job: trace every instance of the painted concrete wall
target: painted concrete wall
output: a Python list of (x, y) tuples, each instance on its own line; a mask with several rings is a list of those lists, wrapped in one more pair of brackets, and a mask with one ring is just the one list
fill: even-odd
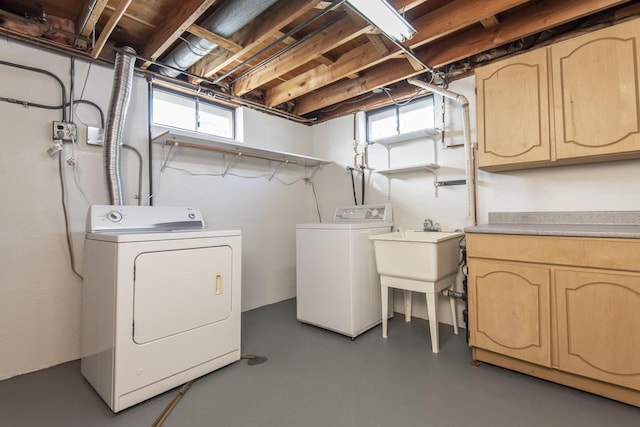
[[(1, 102), (0, 107), (0, 121), (4, 136), (0, 166), (2, 207), (0, 221), (2, 236), (0, 243), (0, 379), (46, 367), (79, 357), (81, 281), (71, 270), (67, 247), (59, 176), (58, 155), (51, 157), (46, 153), (52, 142), (52, 121), (61, 119), (61, 110), (46, 110)], [(100, 127), (100, 116), (95, 108), (78, 104), (76, 115), (80, 136), (77, 147), (65, 143), (62, 153), (62, 169), (65, 185), (70, 227), (77, 271), (82, 272), (82, 252), (86, 213), (90, 204), (108, 203), (102, 163), (102, 148), (85, 145), (86, 125)], [(4, 97), (49, 105), (61, 105), (61, 89), (54, 79), (33, 72), (0, 65), (0, 94)], [(70, 58), (5, 40), (0, 40), (0, 60), (29, 66), (43, 68), (59, 77), (65, 84), (69, 100), (70, 72)], [(113, 72), (107, 67), (94, 64), (90, 70), (87, 62), (75, 61), (75, 92), (78, 99), (84, 86), (83, 98), (97, 103), (105, 112), (108, 108)], [(146, 142), (146, 100), (144, 80), (136, 79), (125, 137), (127, 143), (144, 150)], [(128, 203), (133, 203), (137, 187), (136, 160), (124, 153), (123, 175), (127, 188), (125, 196)], [(75, 160), (75, 168), (66, 163), (69, 159)]]
[[(46, 152), (52, 143), (52, 121), (61, 119), (61, 111), (30, 108), (0, 101), (0, 123), (4, 134), (0, 168), (2, 206), (0, 220), (2, 235), (0, 245), (0, 379), (47, 367), (80, 357), (80, 312), (82, 281), (70, 270), (58, 174), (58, 157), (49, 157)], [(161, 173), (159, 160), (165, 150), (160, 146), (153, 146), (155, 205), (192, 205), (200, 208), (210, 228), (241, 229), (243, 236), (243, 310), (269, 304), (295, 296), (295, 223), (315, 220), (311, 188), (299, 179), (312, 172), (289, 164), (273, 178), (243, 178), (230, 174), (225, 177), (195, 176), (169, 168)], [(62, 165), (76, 267), (81, 274), (86, 213), (90, 204), (108, 204), (101, 147), (86, 146), (86, 125), (100, 127), (100, 116), (92, 106), (79, 105), (74, 119), (78, 126), (80, 138), (74, 150), (70, 143), (63, 146)], [(254, 111), (244, 111), (244, 143), (280, 150), (311, 154), (311, 128)], [(60, 89), (55, 80), (40, 74), (0, 65), (0, 96), (49, 105), (60, 105)], [(70, 83), (70, 61), (67, 57), (12, 41), (0, 40), (0, 60), (46, 69), (63, 79), (68, 91)], [(113, 78), (112, 68), (77, 60), (75, 64), (75, 97), (96, 102), (107, 113)], [(136, 75), (124, 135), (124, 142), (138, 149), (148, 165), (147, 82)], [(178, 148), (167, 165), (193, 173), (220, 171), (223, 159), (217, 154)], [(123, 150), (123, 181), (126, 204), (136, 204), (138, 179), (137, 158), (127, 150)], [(270, 176), (276, 167), (263, 161), (241, 159), (229, 172), (247, 177)], [(143, 175), (142, 204), (150, 204), (146, 166)], [(67, 162), (72, 156), (75, 160), (75, 174)]]
[[(497, 173), (478, 172), (478, 223), (487, 223), (488, 212), (507, 211), (640, 210), (640, 194), (637, 184), (640, 180), (640, 160), (621, 161)], [(431, 218), (445, 229), (457, 229), (470, 225), (466, 186), (444, 187), (435, 196), (433, 184), (434, 176), (426, 172), (398, 175), (391, 180), (373, 173), (367, 172), (367, 203), (390, 201), (393, 205), (395, 225), (410, 229), (421, 229), (424, 218)], [(331, 173), (319, 176), (316, 182), (324, 217), (329, 218), (335, 205), (352, 203), (351, 181), (343, 166), (352, 164), (353, 117), (345, 117), (314, 126), (313, 131), (315, 155), (332, 160)], [(464, 148), (445, 148), (462, 142), (462, 125), (460, 108), (452, 101), (447, 100), (445, 110), (445, 142), (438, 137), (433, 141), (426, 139), (400, 145), (390, 150), (391, 166), (396, 167), (419, 163), (434, 162), (439, 164), (438, 180), (464, 179), (465, 163)], [(474, 77), (451, 83), (450, 90), (463, 94), (470, 100), (472, 141), (476, 141), (476, 123)], [(372, 145), (369, 164), (374, 169), (387, 167), (387, 153), (384, 147)], [(414, 297), (413, 314), (427, 319), (426, 304), (422, 298)], [(450, 322), (447, 303), (441, 299), (438, 316), (445, 322)], [(402, 294), (395, 291), (395, 310), (403, 313)], [(436, 123), (440, 122), (442, 97), (436, 96)], [(458, 288), (462, 289), (459, 276)]]
[[(195, 205), (203, 212), (208, 227), (219, 229), (238, 229), (242, 231), (243, 252), (242, 309), (247, 310), (295, 297), (295, 224), (315, 222), (312, 206), (312, 189), (302, 180), (314, 171), (297, 165), (285, 165), (278, 170), (279, 164), (247, 158), (234, 159), (230, 156), (208, 151), (179, 148), (172, 153), (166, 168), (161, 172), (162, 164), (168, 153), (168, 147), (154, 146), (154, 189), (156, 205)], [(311, 128), (246, 108), (243, 112), (245, 125), (244, 144), (306, 155), (311, 155)], [(225, 177), (219, 176), (229, 164), (232, 164)]]

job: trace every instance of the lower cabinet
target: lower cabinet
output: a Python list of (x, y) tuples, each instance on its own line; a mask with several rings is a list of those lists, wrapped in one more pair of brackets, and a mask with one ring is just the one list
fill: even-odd
[(557, 328), (558, 332), (558, 368), (565, 371), (594, 378), (640, 391), (640, 274), (597, 273), (586, 270), (568, 270), (560, 269), (555, 271), (555, 297), (558, 310)]
[(546, 366), (551, 366), (550, 325), (550, 307), (549, 303), (550, 273), (549, 268), (496, 262), (483, 260), (473, 262), (473, 275), (470, 281), (471, 291), (469, 291), (472, 321), (471, 345), (483, 348), (513, 357)]
[[(591, 238), (570, 238), (569, 243), (561, 237), (499, 235), (467, 233), (467, 247), (469, 274), (469, 296), (470, 342), (475, 360), (487, 362), (619, 400), (640, 407), (640, 265), (617, 270), (609, 261), (618, 247), (632, 250), (619, 256), (640, 257), (640, 240)], [(597, 254), (600, 248), (607, 248), (607, 253)]]

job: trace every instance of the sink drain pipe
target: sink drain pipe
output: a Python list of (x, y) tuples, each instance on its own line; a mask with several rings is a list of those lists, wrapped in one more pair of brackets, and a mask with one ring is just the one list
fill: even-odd
[(468, 184), (469, 212), (472, 226), (477, 225), (476, 179), (475, 174), (473, 149), (470, 138), (469, 101), (465, 96), (416, 79), (410, 78), (407, 82), (414, 85), (455, 101), (462, 107), (463, 121), (464, 144), (466, 151), (466, 180)]

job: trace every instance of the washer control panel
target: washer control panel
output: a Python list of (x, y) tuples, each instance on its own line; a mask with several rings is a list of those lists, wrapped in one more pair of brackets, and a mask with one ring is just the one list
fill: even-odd
[(87, 232), (155, 232), (201, 230), (204, 228), (204, 221), (200, 212), (196, 208), (190, 207), (141, 206), (92, 205), (87, 218)]
[(369, 222), (392, 223), (392, 213), (391, 204), (373, 204), (371, 205), (363, 205), (342, 207), (338, 207), (335, 212), (333, 221), (336, 223), (365, 223)]

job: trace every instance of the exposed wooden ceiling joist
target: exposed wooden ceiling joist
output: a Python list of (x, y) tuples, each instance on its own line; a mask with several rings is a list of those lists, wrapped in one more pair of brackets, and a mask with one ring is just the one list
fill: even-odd
[(281, 0), (250, 24), (236, 33), (229, 39), (245, 48), (241, 51), (236, 53), (221, 49), (216, 49), (193, 66), (190, 72), (194, 74), (209, 78), (227, 66), (253, 53), (263, 43), (288, 24), (313, 8), (319, 0)]
[[(143, 51), (142, 56), (151, 60), (155, 60), (167, 50), (206, 10), (214, 4), (218, 0), (183, 0), (180, 5), (173, 14), (166, 16), (165, 20), (159, 25)], [(151, 63), (145, 63), (142, 68), (147, 68)]]
[[(280, 56), (272, 62), (252, 71), (246, 76), (237, 80), (234, 84), (233, 90), (234, 96), (241, 96), (246, 93), (314, 59), (319, 55), (346, 43), (361, 35), (375, 30), (357, 15), (349, 13), (324, 30), (305, 41), (291, 50)], [(394, 7), (406, 9), (410, 6), (415, 6), (418, 2), (411, 2), (404, 0), (398, 0), (392, 3)], [(357, 73), (354, 69), (350, 74)]]
[(114, 11), (107, 22), (105, 26), (102, 30), (93, 48), (91, 55), (93, 58), (97, 58), (100, 54), (106, 43), (109, 37), (133, 0), (120, 0)]
[(95, 4), (93, 0), (85, 0), (84, 4), (79, 13), (76, 20), (76, 29), (78, 30), (79, 34), (85, 37), (89, 36), (94, 29), (108, 2), (108, 0), (95, 0)]
[[(173, 0), (2, 0), (0, 26), (0, 33), (82, 56), (113, 61), (112, 49), (103, 49), (104, 45), (133, 47), (145, 58), (161, 64), (171, 48), (192, 32), (219, 45), (186, 72), (191, 82), (204, 87), (186, 85), (192, 88), (210, 90), (242, 103), (263, 106), (266, 111), (278, 111), (289, 118), (295, 114), (322, 121), (358, 110), (391, 102), (390, 95), (399, 100), (415, 95), (415, 89), (404, 83), (406, 78), (423, 72), (418, 61), (453, 79), (471, 72), (474, 67), (493, 58), (569, 36), (567, 32), (580, 25), (585, 32), (633, 15), (640, 15), (639, 1), (629, 0), (388, 0), (419, 32), (405, 45), (415, 53), (417, 60), (411, 63), (401, 49), (369, 25), (344, 2), (313, 0), (279, 0), (229, 38), (223, 28), (204, 28), (199, 23), (238, 0), (182, 0), (178, 8)], [(88, 36), (93, 30), (99, 39), (92, 53), (88, 45), (77, 41), (90, 42)], [(372, 89), (391, 87), (392, 93), (372, 94)], [(176, 87), (184, 86), (184, 74), (175, 78)], [(328, 12), (318, 18), (319, 10)]]
[[(402, 50), (390, 44), (387, 56), (380, 56), (377, 49), (370, 45), (360, 48), (356, 54), (341, 58), (324, 73), (319, 70), (312, 70), (301, 74), (297, 77), (269, 90), (266, 97), (267, 104), (273, 106), (321, 88), (329, 84), (337, 81), (354, 72), (359, 72), (374, 65), (397, 56)], [(416, 20), (413, 24), (417, 31), (417, 35), (407, 43), (412, 48), (416, 48), (435, 38), (439, 33), (432, 28), (441, 25), (447, 29), (438, 30), (444, 35), (448, 33), (453, 29), (459, 29), (526, 1), (520, 0), (499, 1), (495, 0), (487, 3), (485, 7), (477, 7), (474, 2), (470, 2), (463, 0), (456, 0)], [(441, 17), (445, 15), (441, 10), (446, 8), (446, 14), (452, 14), (445, 24), (435, 24), (432, 16)]]
[[(438, 67), (499, 46), (506, 43), (567, 22), (615, 5), (625, 3), (626, 0), (548, 0), (533, 3), (504, 18), (498, 27), (487, 29), (481, 26), (471, 28), (446, 38), (426, 45), (415, 52), (419, 58), (434, 67)], [(421, 74), (415, 71), (406, 61), (392, 60), (385, 63), (363, 74), (359, 79), (341, 81), (299, 98), (295, 113), (303, 115), (340, 102), (345, 99), (339, 93), (348, 93), (350, 98), (362, 95), (374, 89)]]

